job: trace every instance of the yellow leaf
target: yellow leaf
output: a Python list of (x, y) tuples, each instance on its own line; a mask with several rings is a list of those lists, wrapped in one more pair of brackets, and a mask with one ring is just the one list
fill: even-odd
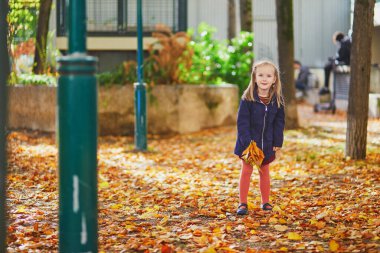
[(222, 169), (222, 165), (220, 164), (216, 164), (215, 167), (217, 169)]
[(218, 234), (222, 232), (220, 227), (217, 227), (213, 229), (213, 233), (217, 233)]
[(124, 206), (121, 204), (115, 204), (111, 206), (111, 209), (120, 209)]
[(293, 240), (302, 240), (302, 236), (295, 232), (289, 232), (288, 235), (288, 239)]
[(100, 188), (105, 189), (103, 188), (108, 188), (109, 187), (109, 183), (105, 181), (104, 181), (100, 183), (99, 186)]
[(25, 206), (21, 206), (17, 208), (16, 213), (25, 213), (26, 212), (25, 208), (27, 208)]
[(207, 248), (207, 249), (202, 252), (204, 253), (217, 253), (217, 252), (214, 247), (211, 247)]
[(336, 252), (339, 248), (339, 244), (334, 240), (330, 240), (329, 245), (329, 247), (332, 252)]
[(255, 207), (255, 205), (253, 203), (248, 201), (248, 209), (254, 209)]
[(280, 225), (281, 224), (286, 224), (287, 222), (285, 219), (281, 218), (279, 220)]
[(313, 225), (317, 223), (318, 221), (315, 219), (311, 219), (310, 222), (311, 225)]
[(226, 233), (230, 233), (232, 228), (232, 226), (226, 225), (225, 227), (225, 231)]
[(276, 205), (273, 207), (273, 211), (277, 212), (281, 212), (282, 211), (280, 207)]
[(278, 250), (287, 252), (289, 250), (285, 247), (282, 247)]

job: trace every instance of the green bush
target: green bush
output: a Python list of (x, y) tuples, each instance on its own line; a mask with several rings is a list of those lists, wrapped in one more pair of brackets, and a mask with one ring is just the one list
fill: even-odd
[[(237, 84), (241, 95), (248, 85), (250, 80), (251, 68), (254, 56), (253, 51), (253, 33), (245, 32), (241, 32), (238, 37), (231, 40), (219, 41), (214, 38), (216, 29), (202, 22), (198, 29), (198, 36), (193, 39), (188, 45), (188, 49), (184, 54), (192, 54), (192, 64), (189, 70), (185, 65), (179, 65), (181, 77), (186, 83), (197, 84), (215, 84), (226, 83)], [(191, 29), (188, 33), (192, 34)]]
[(221, 75), (224, 82), (236, 84), (239, 86), (240, 95), (246, 89), (249, 83), (251, 75), (251, 70), (253, 62), (254, 55), (253, 50), (253, 33), (245, 32), (241, 32), (238, 37), (231, 40), (230, 45), (227, 46), (227, 50), (225, 54), (225, 60), (223, 61)]
[(104, 86), (114, 85), (116, 84), (121, 85), (125, 83), (124, 80), (124, 73), (122, 65), (119, 65), (115, 70), (102, 72), (96, 75), (99, 83), (99, 85)]
[[(225, 51), (223, 43), (220, 42), (213, 38), (216, 31), (216, 29), (210, 26), (205, 23), (201, 23), (198, 28), (198, 36), (194, 38), (194, 40), (190, 42), (188, 47), (187, 54), (192, 54), (192, 64), (189, 70), (184, 64), (179, 64), (181, 79), (187, 83), (194, 84), (214, 84), (221, 83), (222, 81), (221, 71), (223, 62), (221, 55)], [(192, 30), (189, 30), (189, 34), (192, 35)]]
[(26, 41), (31, 38), (34, 38), (36, 34), (36, 30), (38, 17), (39, 5), (39, 0), (10, 0), (9, 5), (10, 11), (7, 18), (9, 25), (9, 35), (10, 43), (15, 44)]

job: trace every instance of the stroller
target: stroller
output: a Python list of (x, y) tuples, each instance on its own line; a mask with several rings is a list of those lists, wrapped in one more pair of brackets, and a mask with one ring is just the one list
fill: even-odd
[(314, 104), (314, 112), (316, 113), (323, 110), (330, 111), (335, 115), (336, 110), (336, 99), (348, 100), (349, 87), (350, 83), (350, 66), (341, 64), (339, 64), (334, 67), (333, 72), (333, 91), (332, 96), (330, 90), (324, 86), (319, 92), (319, 103)]

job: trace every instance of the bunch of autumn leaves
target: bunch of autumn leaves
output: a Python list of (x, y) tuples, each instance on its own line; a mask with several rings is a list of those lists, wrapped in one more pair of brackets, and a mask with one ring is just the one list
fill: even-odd
[(256, 167), (260, 168), (263, 161), (264, 157), (263, 151), (257, 146), (255, 141), (252, 140), (249, 145), (243, 152), (241, 157), (245, 162), (249, 164), (253, 167), (258, 166)]

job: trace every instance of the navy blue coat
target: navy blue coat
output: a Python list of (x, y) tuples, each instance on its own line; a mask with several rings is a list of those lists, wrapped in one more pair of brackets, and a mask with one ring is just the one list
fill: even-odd
[(255, 101), (241, 100), (238, 112), (237, 123), (237, 139), (234, 153), (240, 157), (241, 157), (242, 153), (249, 145), (252, 139), (256, 142), (258, 147), (263, 150), (265, 157), (263, 163), (269, 160), (275, 153), (272, 147), (282, 147), (284, 137), (283, 136), (285, 121), (285, 115), (283, 105), (279, 108), (277, 104), (276, 98), (274, 95), (268, 106), (261, 102), (255, 93)]

